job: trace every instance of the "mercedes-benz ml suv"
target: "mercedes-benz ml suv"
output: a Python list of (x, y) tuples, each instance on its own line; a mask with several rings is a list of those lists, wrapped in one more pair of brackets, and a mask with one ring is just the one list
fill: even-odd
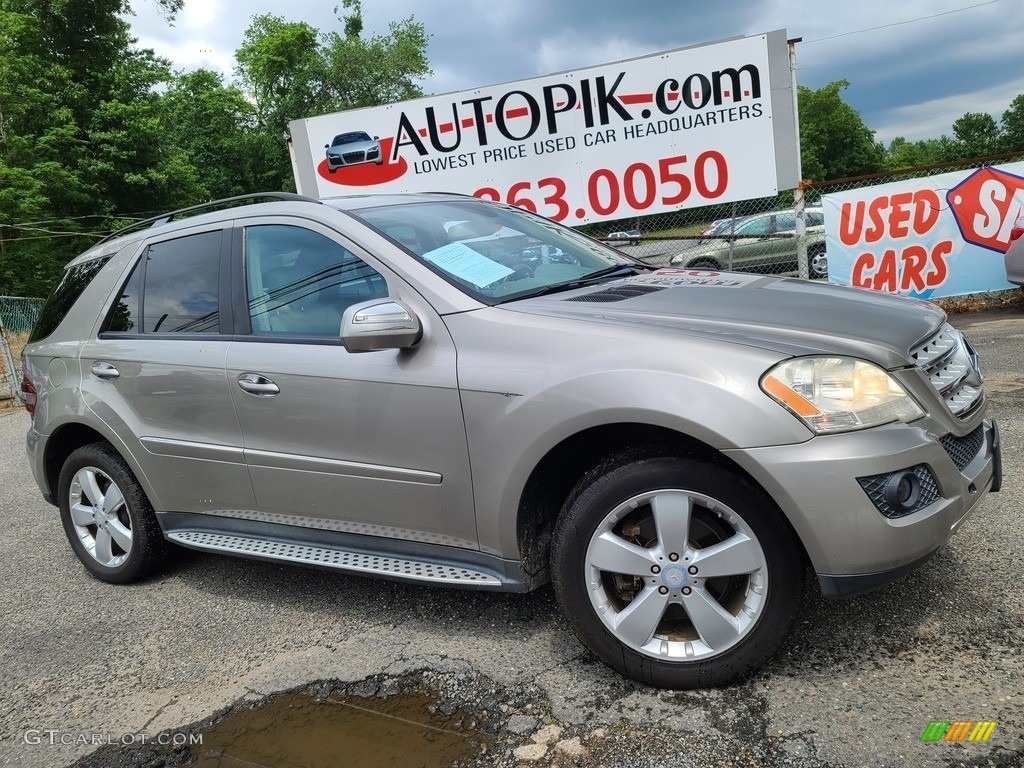
[(71, 262), (46, 304), (24, 353), (24, 400), (33, 417), (26, 441), (31, 468), (44, 497), (57, 506), (71, 547), (88, 570), (101, 580), (123, 584), (152, 574), (176, 546), (434, 585), (525, 592), (552, 581), (561, 608), (584, 645), (619, 672), (660, 687), (693, 687), (726, 683), (761, 665), (783, 639), (799, 603), (808, 564), (826, 596), (853, 595), (889, 582), (929, 558), (1001, 482), (998, 428), (988, 419), (978, 358), (968, 342), (934, 305), (864, 290), (778, 277), (650, 267), (579, 233), (517, 208), (455, 195), (421, 194), (312, 200), (288, 195), (257, 196), (169, 214), (98, 244)]

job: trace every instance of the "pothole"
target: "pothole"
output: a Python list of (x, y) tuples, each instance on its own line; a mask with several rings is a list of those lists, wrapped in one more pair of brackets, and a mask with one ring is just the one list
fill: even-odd
[(355, 696), (332, 696), (322, 699), (309, 693), (295, 693), (278, 696), (256, 707), (232, 711), (203, 731), (203, 745), (190, 747), (196, 768), (246, 768), (255, 765), (271, 768), (290, 768), (299, 765), (309, 768), (332, 768), (341, 764), (353, 768), (375, 768), (388, 765), (415, 766), (423, 768), (446, 767), (463, 762), (485, 749), (489, 739), (479, 731), (477, 718), (460, 709), (446, 715), (438, 709), (438, 699), (422, 691), (413, 691), (380, 698), (367, 698)]
[[(189, 765), (198, 768), (378, 768), (385, 765), (409, 768), (471, 767), (520, 762), (516, 751), (526, 746), (540, 758), (556, 749), (562, 729), (551, 725), (538, 689), (531, 685), (506, 689), (483, 677), (471, 675), (446, 675), (427, 671), (395, 677), (379, 676), (354, 683), (318, 682), (253, 701), (242, 701), (197, 723), (173, 729), (175, 741), (107, 745), (75, 762), (71, 768), (170, 768)], [(579, 739), (571, 739), (559, 746), (571, 754)]]

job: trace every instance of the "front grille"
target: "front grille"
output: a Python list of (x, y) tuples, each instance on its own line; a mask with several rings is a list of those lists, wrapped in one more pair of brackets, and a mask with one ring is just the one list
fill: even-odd
[(964, 436), (960, 437), (950, 434), (941, 439), (940, 443), (959, 470), (963, 470), (977, 455), (981, 449), (985, 440), (984, 425), (979, 425), (976, 429)]
[(937, 333), (911, 350), (911, 356), (944, 401), (951, 412), (960, 419), (967, 419), (984, 401), (981, 374), (976, 354), (962, 334), (947, 323)]
[(346, 163), (352, 163), (361, 162), (365, 160), (365, 153), (361, 151), (359, 152), (354, 152), (344, 153), (343, 158)]
[(622, 285), (589, 294), (567, 298), (565, 301), (586, 302), (616, 302), (662, 290), (663, 286)]

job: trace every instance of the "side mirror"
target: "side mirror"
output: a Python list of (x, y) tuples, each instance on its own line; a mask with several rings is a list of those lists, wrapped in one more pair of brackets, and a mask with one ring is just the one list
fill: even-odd
[(422, 336), (422, 326), (414, 311), (399, 301), (384, 298), (366, 301), (355, 304), (346, 309), (342, 318), (340, 335), (342, 343), (349, 352), (361, 352), (385, 349), (399, 349), (412, 347), (419, 342)]
[(330, 148), (330, 144), (326, 144), (324, 145), (325, 149), (329, 149)]

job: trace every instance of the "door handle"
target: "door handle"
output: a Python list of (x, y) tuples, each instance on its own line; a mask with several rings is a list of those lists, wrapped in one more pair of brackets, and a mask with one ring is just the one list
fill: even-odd
[(95, 361), (91, 367), (91, 373), (99, 379), (108, 380), (114, 380), (119, 378), (119, 372), (114, 365), (103, 361)]
[(242, 373), (237, 379), (239, 387), (244, 391), (255, 396), (262, 397), (270, 397), (278, 395), (280, 392), (278, 385), (268, 378), (256, 373)]

